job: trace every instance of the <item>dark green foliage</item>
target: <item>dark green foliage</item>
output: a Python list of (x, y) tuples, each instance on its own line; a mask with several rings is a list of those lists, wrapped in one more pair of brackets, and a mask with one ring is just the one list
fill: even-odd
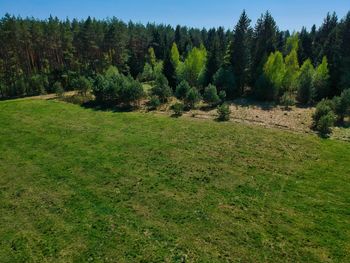
[(171, 106), (171, 110), (173, 111), (175, 116), (177, 117), (182, 116), (184, 109), (184, 104), (182, 103), (176, 102), (178, 103), (176, 103)]
[(213, 78), (213, 83), (219, 90), (223, 90), (226, 92), (227, 98), (231, 99), (236, 97), (239, 93), (239, 91), (237, 88), (235, 78), (232, 67), (221, 67), (215, 74)]
[(260, 100), (273, 101), (276, 97), (278, 95), (278, 91), (270, 80), (263, 74), (262, 73), (255, 84), (255, 89), (254, 94), (256, 98), (256, 99)]
[(323, 100), (317, 104), (315, 114), (314, 112), (313, 119), (313, 127), (322, 134), (327, 134), (331, 132), (330, 128), (334, 125), (336, 118), (333, 110), (334, 106), (333, 102), (329, 100)]
[(193, 108), (197, 102), (199, 102), (201, 100), (201, 96), (199, 92), (196, 88), (192, 87), (193, 88), (190, 88), (186, 94), (186, 96), (184, 100), (188, 108)]
[(118, 75), (110, 76), (98, 75), (95, 80), (93, 87), (93, 93), (95, 96), (97, 103), (111, 106), (119, 104), (129, 105), (138, 101), (144, 96), (144, 92), (141, 83), (134, 79), (130, 76), (125, 76), (122, 74), (116, 74)]
[(155, 83), (154, 87), (151, 90), (151, 94), (155, 96), (158, 96), (160, 100), (162, 103), (167, 102), (168, 98), (172, 95), (172, 91), (170, 87), (169, 86), (167, 78), (163, 75), (159, 75), (156, 80)]
[[(47, 88), (48, 90), (49, 82), (47, 76), (39, 74), (36, 74), (31, 77), (28, 82), (28, 86), (26, 91), (26, 95), (38, 95), (46, 93)], [(19, 86), (23, 86), (22, 82)]]
[(150, 101), (149, 99), (148, 105), (150, 110), (154, 110), (158, 108), (161, 104), (161, 103), (158, 97), (156, 96), (151, 96)]
[(205, 88), (204, 94), (203, 97), (204, 101), (210, 104), (210, 105), (214, 105), (220, 102), (220, 98), (217, 92), (217, 90), (215, 86), (210, 84), (209, 86)]
[(78, 91), (81, 95), (85, 96), (89, 92), (92, 90), (92, 82), (87, 78), (83, 76), (81, 76), (74, 80), (73, 79), (72, 85), (74, 89)]
[(223, 90), (221, 90), (218, 95), (219, 95), (219, 97), (222, 103), (226, 98), (226, 92)]
[(178, 84), (176, 88), (175, 95), (178, 99), (182, 99), (182, 100), (186, 98), (186, 95), (190, 89), (191, 88), (189, 84), (186, 80), (184, 80), (179, 83), (181, 84)]
[(53, 91), (54, 89), (55, 93), (58, 97), (62, 97), (64, 94), (64, 90), (61, 83), (59, 82), (55, 82), (53, 86)]
[(301, 69), (297, 82), (297, 88), (298, 86), (297, 95), (297, 99), (300, 103), (305, 104), (313, 102), (314, 94), (313, 82), (314, 70), (310, 60), (306, 60), (301, 68)]
[(337, 97), (339, 96), (334, 97), (333, 100), (335, 112), (337, 114), (339, 122), (341, 123), (343, 122), (346, 115), (350, 115), (350, 89), (347, 89), (342, 92), (341, 96)]
[(233, 69), (239, 93), (239, 95), (243, 95), (245, 85), (247, 85), (250, 76), (251, 54), (250, 45), (252, 30), (251, 32), (250, 23), (251, 21), (248, 17), (244, 10), (234, 30), (233, 40), (229, 47), (230, 63)]
[(231, 114), (230, 110), (229, 105), (224, 103), (224, 104), (218, 106), (217, 108), (218, 116), (218, 120), (221, 121), (228, 121), (230, 118), (230, 112)]

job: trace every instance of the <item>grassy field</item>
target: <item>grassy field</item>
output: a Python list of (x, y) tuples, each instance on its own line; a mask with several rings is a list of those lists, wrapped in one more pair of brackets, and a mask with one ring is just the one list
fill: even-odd
[(350, 143), (321, 139), (316, 136), (230, 123), (222, 123), (184, 118), (177, 119), (140, 113), (122, 113), (97, 111), (62, 102), (26, 99), (0, 102), (0, 262), (15, 262), (346, 262), (350, 256)]

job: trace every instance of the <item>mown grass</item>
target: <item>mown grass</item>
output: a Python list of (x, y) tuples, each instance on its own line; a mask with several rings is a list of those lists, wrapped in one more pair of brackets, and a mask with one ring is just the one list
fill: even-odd
[(350, 143), (320, 139), (315, 136), (229, 123), (220, 123), (182, 118), (178, 119), (139, 113), (121, 113), (98, 111), (56, 101), (28, 100), (0, 101), (0, 262), (237, 262), (347, 262), (350, 254)]

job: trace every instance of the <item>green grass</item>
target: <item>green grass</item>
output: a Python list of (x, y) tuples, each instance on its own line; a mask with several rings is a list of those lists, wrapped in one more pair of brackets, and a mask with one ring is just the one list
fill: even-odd
[(0, 102), (0, 262), (184, 262), (300, 262), (346, 262), (350, 255), (350, 143), (321, 139), (315, 136), (229, 123), (221, 123), (137, 113), (118, 113), (98, 111), (52, 100), (15, 100)]

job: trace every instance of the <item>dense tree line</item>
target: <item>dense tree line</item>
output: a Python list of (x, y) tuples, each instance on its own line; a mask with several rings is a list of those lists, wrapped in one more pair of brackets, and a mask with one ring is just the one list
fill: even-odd
[(165, 25), (126, 23), (115, 18), (104, 20), (97, 20), (89, 17), (85, 20), (60, 20), (52, 16), (46, 20), (16, 17), (7, 14), (0, 21), (0, 98), (24, 96), (53, 92), (57, 89), (70, 90), (92, 90), (98, 100), (130, 103), (143, 95), (139, 81), (152, 83), (153, 102), (163, 102), (173, 94), (185, 100), (187, 105), (191, 105), (201, 98), (213, 97), (214, 102), (224, 98), (231, 99), (241, 96), (252, 96), (261, 100), (270, 100), (289, 105), (298, 102), (304, 104), (312, 104), (326, 98), (330, 99), (341, 94), (346, 89), (350, 87), (350, 12), (341, 20), (334, 14), (328, 14), (319, 28), (313, 26), (309, 32), (305, 27), (299, 32), (280, 31), (270, 12), (265, 12), (253, 26), (247, 14), (243, 11), (236, 25), (230, 31), (223, 28), (199, 29), (179, 26), (175, 28)]

